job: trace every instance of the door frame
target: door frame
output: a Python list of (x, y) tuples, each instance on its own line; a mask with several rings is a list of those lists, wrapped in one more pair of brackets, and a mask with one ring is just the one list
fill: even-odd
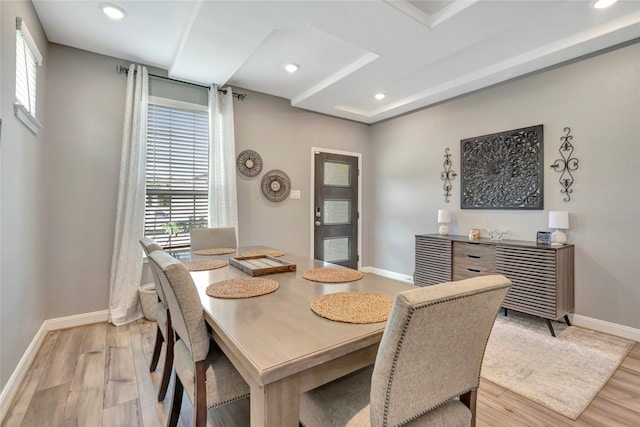
[(310, 157), (311, 165), (310, 196), (310, 201), (309, 218), (311, 219), (309, 223), (310, 229), (310, 258), (314, 259), (315, 247), (314, 249), (315, 231), (315, 227), (313, 218), (315, 201), (315, 152), (343, 155), (357, 158), (358, 170), (358, 205), (357, 209), (359, 214), (357, 228), (357, 243), (358, 247), (357, 256), (357, 268), (361, 269), (362, 233), (362, 224), (363, 220), (362, 209), (362, 178), (363, 174), (362, 163), (362, 153), (351, 152), (325, 148), (317, 147), (311, 147)]

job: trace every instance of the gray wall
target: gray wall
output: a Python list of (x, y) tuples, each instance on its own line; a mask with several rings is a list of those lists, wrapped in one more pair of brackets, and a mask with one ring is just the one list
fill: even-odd
[(50, 43), (48, 80), (49, 86), (46, 199), (47, 215), (46, 221), (48, 258), (47, 271), (49, 292), (46, 317), (54, 318), (107, 309), (109, 282), (113, 245), (123, 123), (126, 76), (115, 73), (116, 65), (124, 61)]
[[(369, 129), (366, 125), (292, 108), (287, 100), (238, 88), (238, 91), (248, 95), (247, 101), (234, 103), (236, 154), (248, 149), (256, 150), (263, 159), (263, 172), (257, 177), (251, 179), (237, 173), (239, 224), (239, 244), (244, 245), (257, 245), (262, 244), (294, 253), (310, 254), (312, 213), (311, 202), (311, 147), (362, 153), (365, 187), (369, 160)], [(264, 198), (260, 190), (261, 178), (271, 169), (280, 169), (287, 173), (294, 189), (301, 191), (301, 199), (289, 199), (279, 203), (273, 203)], [(363, 238), (363, 246), (367, 248), (368, 242), (366, 234)]]
[[(608, 53), (495, 87), (430, 108), (371, 126), (375, 177), (371, 185), (377, 189), (365, 208), (375, 214), (371, 235), (373, 252), (370, 261), (373, 266), (410, 275), (414, 268), (414, 234), (437, 233), (437, 209), (451, 209), (453, 217), (450, 233), (466, 235), (469, 228), (510, 230), (512, 239), (534, 240), (538, 230), (547, 230), (549, 209), (570, 211), (569, 242), (576, 245), (576, 314), (635, 328), (640, 328), (640, 183), (640, 44), (634, 44)], [(451, 148), (454, 171), (460, 172), (460, 139), (538, 124), (544, 124), (544, 211), (460, 210), (460, 176), (456, 177), (450, 203), (444, 203), (441, 176), (445, 147)], [(565, 125), (570, 127), (579, 168), (575, 173), (574, 194), (567, 204), (560, 193), (559, 175), (548, 166), (560, 157), (558, 150)]]
[[(31, 341), (47, 316), (48, 278), (45, 271), (46, 235), (44, 220), (46, 213), (46, 196), (47, 92), (48, 50), (47, 41), (32, 4), (24, 1), (16, 2), (2, 1), (0, 5), (1, 14), (0, 47), (1, 66), (0, 85), (2, 89), (0, 100), (0, 112), (2, 120), (2, 139), (0, 149), (0, 197), (1, 201), (0, 250), (0, 386), (4, 386)], [(36, 117), (45, 126), (36, 137), (14, 114), (13, 105), (15, 97), (15, 43), (16, 15), (23, 18), (44, 58), (44, 65), (37, 70), (38, 87)]]

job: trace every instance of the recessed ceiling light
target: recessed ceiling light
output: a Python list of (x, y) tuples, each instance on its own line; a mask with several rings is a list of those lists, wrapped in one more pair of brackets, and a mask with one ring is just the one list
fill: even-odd
[(594, 3), (593, 7), (597, 9), (603, 9), (608, 7), (617, 2), (617, 0), (598, 0)]
[(386, 95), (383, 93), (378, 93), (374, 95), (375, 99), (380, 100), (384, 99)]
[(100, 8), (105, 15), (110, 18), (114, 20), (121, 20), (126, 16), (126, 12), (120, 7), (113, 4), (107, 3), (100, 4)]
[(296, 72), (299, 68), (299, 65), (298, 65), (294, 63), (289, 63), (291, 64), (286, 64), (284, 67), (287, 72), (292, 73)]

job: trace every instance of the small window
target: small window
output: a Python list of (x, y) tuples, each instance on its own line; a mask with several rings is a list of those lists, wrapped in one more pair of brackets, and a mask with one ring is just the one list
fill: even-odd
[(27, 27), (22, 18), (16, 17), (16, 79), (15, 102), (15, 112), (17, 117), (26, 124), (32, 132), (36, 133), (43, 126), (36, 120), (37, 67), (42, 64), (42, 57)]

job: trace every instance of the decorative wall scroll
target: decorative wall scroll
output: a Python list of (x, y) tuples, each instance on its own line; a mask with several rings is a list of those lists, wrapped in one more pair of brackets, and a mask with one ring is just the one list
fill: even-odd
[(571, 157), (573, 153), (574, 148), (570, 141), (574, 138), (570, 133), (570, 128), (565, 126), (564, 131), (566, 135), (560, 138), (562, 142), (559, 151), (561, 158), (554, 161), (554, 162), (550, 167), (554, 169), (557, 172), (561, 172), (559, 180), (560, 183), (563, 188), (560, 192), (565, 194), (564, 202), (569, 202), (573, 191), (570, 187), (575, 182), (571, 172), (577, 170), (579, 162), (577, 158)]
[(543, 124), (489, 135), (461, 140), (461, 166), (462, 172), (461, 195), (461, 209), (543, 209)]
[(444, 180), (443, 188), (445, 192), (444, 194), (446, 203), (449, 203), (449, 198), (451, 195), (452, 184), (451, 182), (457, 175), (457, 173), (451, 169), (452, 163), (450, 159), (451, 155), (449, 152), (449, 148), (445, 148), (445, 154), (444, 156), (445, 160), (443, 164), (444, 170), (441, 174), (441, 180)]

